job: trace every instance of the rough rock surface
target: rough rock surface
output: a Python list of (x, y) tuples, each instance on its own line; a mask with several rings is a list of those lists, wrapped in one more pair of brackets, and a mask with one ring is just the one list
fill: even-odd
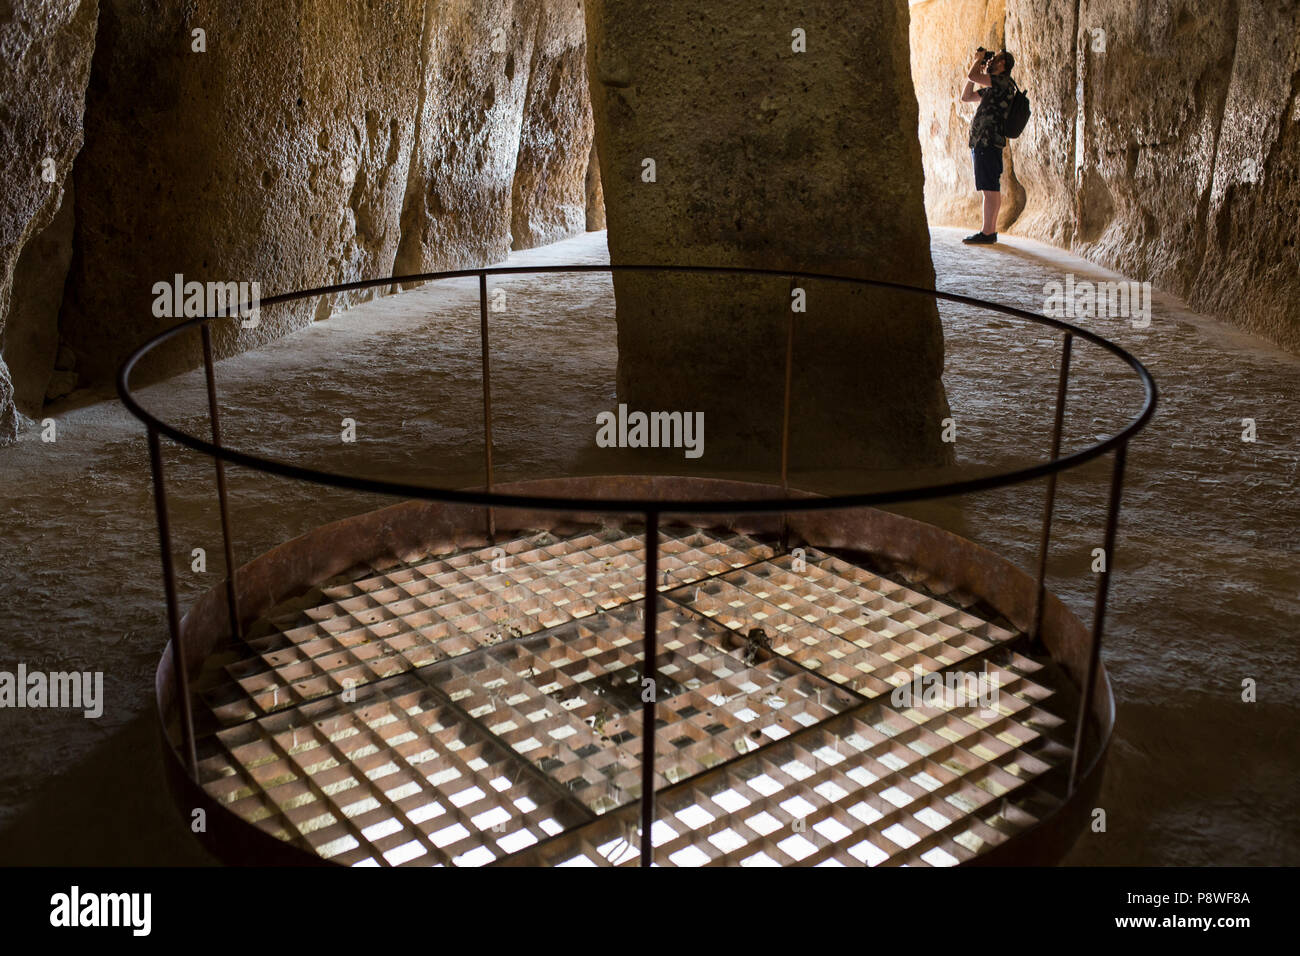
[[(1077, 186), (1075, 244), (1085, 255), (1176, 290), (1195, 279), (1206, 242), (1205, 204), (1213, 185), (1218, 139), (1231, 77), (1236, 33), (1232, 6), (1177, 2), (1158, 6), (1111, 2), (1081, 4), (1079, 88), (1084, 110), (1079, 132), (1081, 166)], [(1094, 50), (1089, 40), (1092, 29), (1105, 30), (1106, 52)]]
[[(17, 427), (15, 392), (30, 414), (38, 404), (53, 367), (57, 347), (56, 312), (50, 312), (44, 290), (62, 285), (61, 270), (28, 256), (19, 269), (24, 251), (51, 226), (63, 203), (65, 183), (82, 140), (82, 116), (96, 28), (96, 4), (88, 1), (55, 3), (49, 0), (0, 0), (0, 337), (5, 343), (0, 365), (0, 445), (13, 440)], [(16, 284), (28, 309), (17, 332), (9, 328)]]
[[(230, 0), (212, 5), (145, 8), (129, 0), (104, 2), (86, 119), (86, 145), (77, 163), (77, 219), (72, 269), (64, 309), (64, 337), (85, 359), (82, 377), (102, 382), (133, 344), (176, 320), (153, 315), (153, 284), (179, 275), (202, 282), (259, 281), (264, 295), (390, 274), (479, 265), (503, 259), (512, 247), (511, 229), (549, 240), (583, 229), (586, 164), (591, 135), (585, 78), (580, 71), (585, 42), (577, 0), (520, 0), (505, 4), (479, 0), (387, 0), (363, 4), (310, 3), (251, 7)], [(358, 293), (265, 310), (256, 329), (227, 324), (216, 333), (219, 355), (252, 347), (371, 295)], [(168, 374), (197, 360), (197, 335), (161, 353), (145, 375)], [(516, 209), (515, 170), (522, 151), (531, 177)], [(195, 31), (203, 29), (206, 51), (199, 52)]]
[[(1032, 118), (1025, 132), (1005, 151), (1016, 169), (1016, 178), (1025, 195), (1023, 208), (1014, 230), (1069, 249), (1075, 233), (1075, 155), (1077, 106), (1075, 96), (1076, 59), (1074, 39), (1079, 32), (1076, 0), (1006, 0), (1006, 45), (1018, 58), (1014, 76), (1031, 97)], [(965, 182), (973, 190), (969, 170)]]
[(533, 49), (513, 184), (513, 248), (519, 250), (548, 244), (587, 230), (587, 176), (593, 130), (586, 62), (585, 22), (579, 3), (551, 4), (541, 10)]
[(1197, 308), (1222, 315), (1293, 350), (1300, 351), (1300, 4), (1250, 0), (1238, 6), (1236, 45), (1222, 121), (1219, 126), (1211, 189), (1197, 198), (1204, 254), (1196, 273), (1182, 272), (1178, 286)]
[[(1005, 37), (1018, 60), (1016, 75), (1033, 99), (1034, 116), (1024, 136), (1007, 151), (1026, 199), (1014, 231), (1060, 245), (1175, 293), (1195, 305), (1293, 350), (1300, 349), (1300, 5), (1293, 0), (1251, 0), (1209, 5), (1182, 0), (1154, 4), (1131, 0), (931, 0), (913, 9), (913, 62), (918, 74), (974, 42), (951, 24), (956, 12), (983, 29), (1005, 15)], [(942, 129), (951, 87), (927, 77), (918, 78), (922, 115), (939, 118), (939, 128), (920, 126), (926, 154), (928, 210), (934, 223), (971, 225), (972, 215), (950, 183), (970, 185), (969, 160), (958, 130)]]
[[(780, 4), (727, 3), (689, 6), (597, 0), (587, 5), (593, 98), (612, 261), (821, 271), (932, 287), (916, 114), (907, 55), (907, 8), (904, 0), (797, 13)], [(704, 468), (779, 467), (787, 324), (792, 314), (791, 280), (622, 273), (617, 279), (620, 360), (618, 397), (633, 410), (704, 412), (707, 434)], [(932, 300), (806, 281), (807, 313), (795, 316), (790, 467), (926, 467), (948, 461), (940, 425), (948, 410), (941, 381), (943, 351), (941, 330)], [(807, 52), (795, 52), (796, 30), (804, 31)]]
[[(512, 247), (523, 247), (582, 231), (586, 164), (575, 157), (584, 155), (593, 137), (585, 72), (574, 67), (585, 59), (585, 34), (578, 0), (516, 0), (511, 4), (466, 0), (448, 5), (429, 1), (423, 53), (425, 80), (418, 108), (417, 145), (401, 214), (401, 239), (394, 270), (404, 274), (458, 268), (503, 260)], [(526, 181), (516, 185), (517, 170)]]
[(28, 416), (37, 417), (46, 399), (52, 376), (63, 371), (65, 380), (59, 391), (66, 393), (76, 387), (77, 377), (71, 364), (60, 365), (57, 360), (60, 352), (58, 318), (72, 252), (74, 188), (68, 183), (54, 219), (26, 243), (14, 268), (9, 314), (4, 324), (4, 359), (15, 375), (15, 401), (19, 411)]
[(586, 175), (586, 222), (588, 231), (606, 230), (607, 223), (597, 145), (593, 135), (593, 142)]

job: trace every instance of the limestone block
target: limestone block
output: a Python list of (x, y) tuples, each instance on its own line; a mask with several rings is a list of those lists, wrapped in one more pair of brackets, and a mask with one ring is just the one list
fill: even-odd
[[(95, 40), (97, 4), (88, 0), (3, 0), (0, 4), (0, 174), (0, 338), (5, 344), (0, 366), (0, 445), (15, 439), (18, 417), (14, 391), (28, 408), (38, 403), (52, 368), (57, 340), (57, 309), (52, 309), (44, 291), (63, 284), (59, 261), (38, 261), (50, 254), (29, 253), (20, 274), (34, 279), (35, 292), (16, 331), (8, 328), (13, 309), (15, 276), (26, 249), (49, 228), (63, 204), (64, 187), (83, 138), (83, 111)], [(11, 376), (5, 365), (12, 362), (17, 371)]]
[[(588, 0), (587, 19), (598, 146), (613, 262), (791, 269), (876, 278), (932, 288), (916, 105), (908, 63), (908, 15), (905, 0), (795, 11), (775, 3), (662, 4), (643, 0)], [(779, 466), (785, 344), (793, 297), (790, 280), (623, 274), (617, 279), (620, 399), (636, 410), (704, 412), (708, 436), (702, 465), (714, 469), (774, 469)], [(942, 334), (933, 300), (806, 281), (807, 313), (795, 316), (791, 468), (924, 468), (950, 460), (939, 426), (948, 411), (942, 383)]]
[(518, 250), (556, 242), (587, 229), (587, 175), (593, 139), (593, 124), (586, 64), (586, 33), (581, 5), (575, 0), (547, 3), (541, 11), (533, 53), (513, 185), (512, 246)]

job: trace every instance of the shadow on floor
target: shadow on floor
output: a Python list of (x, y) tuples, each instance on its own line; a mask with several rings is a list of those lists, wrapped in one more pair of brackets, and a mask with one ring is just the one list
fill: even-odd
[(188, 832), (187, 825), (173, 804), (164, 775), (156, 719), (145, 713), (117, 730), (81, 762), (45, 782), (26, 802), (27, 806), (0, 835), (0, 866), (210, 866), (219, 864)]

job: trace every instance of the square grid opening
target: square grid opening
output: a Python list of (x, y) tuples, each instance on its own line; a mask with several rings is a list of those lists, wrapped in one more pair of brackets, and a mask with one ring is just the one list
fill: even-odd
[[(346, 865), (636, 865), (641, 772), (644, 537), (603, 529), (560, 538), (545, 534), (336, 579), (267, 615), (249, 638), (210, 659), (201, 687), (200, 778), (206, 789), (250, 823)], [(657, 674), (655, 862), (660, 865), (952, 865), (1030, 825), (1054, 800), (1050, 787), (1029, 787), (1069, 759), (1059, 738), (1065, 723), (1047, 708), (1053, 693), (1038, 664), (1006, 649), (1016, 635), (979, 617), (814, 548), (797, 560), (745, 535), (669, 527), (661, 534)], [(888, 699), (895, 686), (958, 668), (980, 669), (999, 683), (994, 712), (943, 699), (897, 708)], [(746, 636), (757, 626), (769, 639), (752, 647)]]

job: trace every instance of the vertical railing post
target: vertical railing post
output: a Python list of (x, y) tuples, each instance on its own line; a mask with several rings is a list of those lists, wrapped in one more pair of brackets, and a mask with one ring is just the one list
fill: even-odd
[[(799, 279), (792, 277), (790, 285), (790, 294), (787, 298), (787, 329), (785, 357), (781, 451), (781, 484), (783, 497), (789, 498), (788, 466), (789, 460), (790, 426), (790, 415), (792, 392), (792, 362), (794, 335), (794, 315), (793, 304), (791, 300)], [(789, 512), (782, 512), (780, 548), (783, 554), (789, 552)]]
[(1104, 563), (1097, 583), (1089, 656), (1084, 681), (1069, 775), (1068, 792), (1073, 794), (1082, 762), (1082, 752), (1087, 721), (1095, 694), (1095, 685), (1100, 663), (1100, 656), (1110, 579), (1115, 559), (1114, 553), (1127, 452), (1127, 440), (1119, 445), (1115, 452), (1103, 546)]
[[(485, 480), (487, 491), (492, 492), (494, 485), (491, 384), (487, 289), (487, 275), (485, 271), (479, 271), (481, 358), (482, 374), (484, 429)], [(490, 542), (495, 542), (495, 520), (494, 509), (490, 507), (487, 510), (487, 534)]]
[[(1038, 558), (1034, 604), (1030, 636), (1031, 648), (1040, 646), (1046, 594), (1046, 574), (1058, 481), (1058, 473), (1053, 472), (1048, 477)], [(1073, 334), (1067, 331), (1064, 338), (1056, 399), (1051, 452), (1051, 460), (1054, 464), (1060, 457), (1063, 429), (1063, 420), (1070, 373)]]
[(173, 655), (172, 661), (182, 730), (184, 755), (191, 778), (197, 781), (197, 760), (186, 657), (181, 640), (174, 560), (172, 554), (168, 510), (160, 442), (157, 432), (151, 424), (148, 428), (148, 440), (165, 589), (169, 631)]
[[(238, 643), (243, 641), (242, 623), (239, 616), (234, 554), (225, 471), (225, 462), (219, 457), (215, 457), (216, 481), (227, 575), (226, 580), (227, 606), (232, 636)], [(205, 322), (200, 325), (203, 357), (207, 388), (212, 444), (219, 450), (222, 446), (222, 437), (215, 380), (213, 353), (209, 323)]]
[(646, 868), (653, 864), (652, 828), (655, 815), (655, 734), (657, 718), (657, 602), (659, 515), (658, 510), (647, 510), (646, 514), (645, 548), (645, 623), (643, 680), (648, 679), (651, 683), (642, 685), (643, 703), (643, 722), (640, 865)]

